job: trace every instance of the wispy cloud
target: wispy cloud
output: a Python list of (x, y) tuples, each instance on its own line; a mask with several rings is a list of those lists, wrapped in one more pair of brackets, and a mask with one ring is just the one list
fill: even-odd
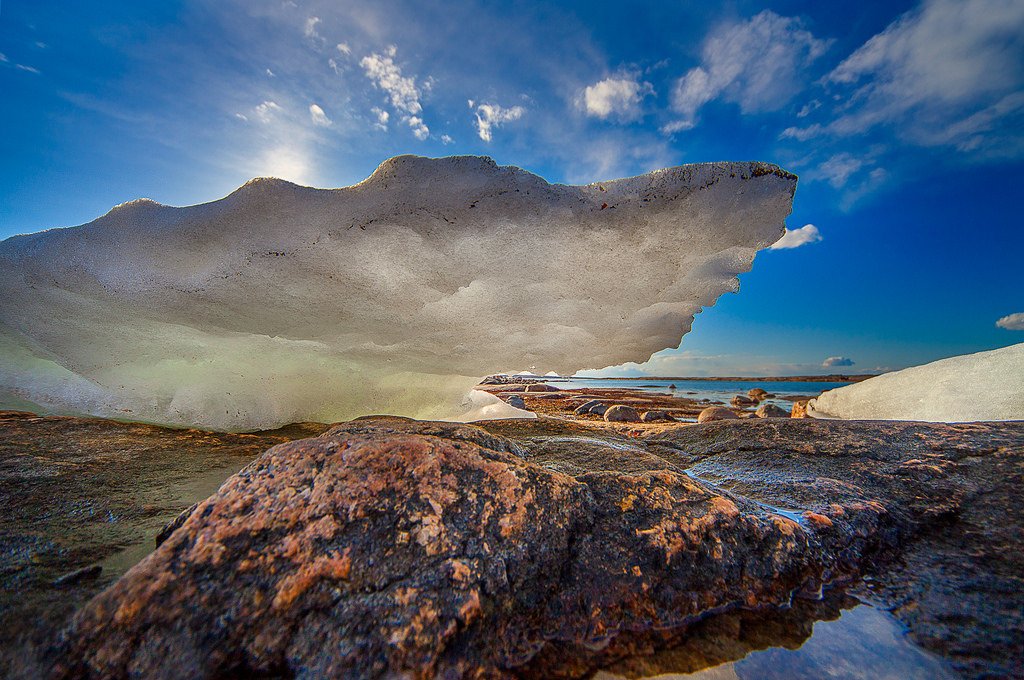
[(584, 88), (579, 103), (587, 115), (603, 119), (616, 118), (625, 121), (636, 120), (640, 114), (640, 104), (644, 97), (654, 92), (653, 87), (649, 82), (640, 82), (636, 76), (628, 75), (606, 78)]
[(892, 129), (901, 141), (923, 146), (947, 146), (974, 156), (1003, 158), (1024, 156), (1024, 138), (1018, 133), (1024, 123), (1024, 71), (1021, 67), (1021, 36), (1024, 32), (1024, 3), (1001, 0), (930, 0), (898, 18), (846, 58), (825, 77), (823, 83), (836, 92), (839, 103), (831, 121), (786, 130), (782, 136), (802, 140), (827, 135), (841, 137), (863, 134), (881, 126)]
[(425, 140), (429, 135), (429, 129), (421, 117), (423, 109), (420, 101), (421, 93), (414, 77), (403, 76), (401, 68), (394, 61), (397, 51), (396, 46), (389, 46), (383, 54), (373, 53), (363, 58), (360, 63), (367, 77), (380, 89), (388, 95), (391, 105), (401, 115), (403, 120), (412, 130), (416, 139)]
[(468, 104), (471, 109), (475, 108), (476, 127), (481, 140), (489, 143), (492, 139), (492, 130), (508, 122), (519, 120), (525, 114), (525, 109), (521, 106), (503, 107), (497, 104), (489, 103), (481, 103), (477, 106), (473, 100), (469, 100)]
[(796, 229), (788, 229), (780, 240), (770, 246), (770, 249), (791, 249), (823, 240), (818, 228), (812, 224), (808, 224), (804, 226)]
[(996, 321), (996, 326), (1008, 330), (1017, 330), (1024, 331), (1024, 312), (1019, 313), (1015, 313), (1002, 317)]
[(746, 21), (726, 24), (711, 33), (703, 44), (701, 65), (693, 68), (676, 81), (672, 94), (672, 109), (682, 117), (662, 128), (669, 133), (695, 126), (698, 111), (707, 103), (718, 98), (738, 104), (745, 114), (777, 110), (784, 105), (802, 88), (805, 68), (828, 50), (830, 42), (816, 38), (804, 28), (798, 19), (782, 16), (766, 10)]

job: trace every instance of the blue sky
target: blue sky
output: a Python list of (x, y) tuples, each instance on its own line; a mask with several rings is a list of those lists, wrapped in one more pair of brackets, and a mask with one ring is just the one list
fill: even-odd
[(764, 251), (740, 289), (700, 315), (679, 349), (662, 353), (646, 365), (615, 372), (669, 375), (864, 372), (905, 366), (1024, 341), (1024, 232), (1018, 203), (1024, 159), (1024, 3), (1014, 0), (859, 3), (771, 2), (353, 2), (208, 0), (68, 3), (7, 0), (0, 13), (0, 236), (88, 222), (118, 203), (143, 196), (178, 206), (220, 198), (253, 176), (272, 175), (321, 187), (356, 183), (392, 154), (485, 154), (559, 182), (591, 182), (688, 162), (755, 159), (776, 162), (801, 176), (787, 241), (797, 247)]

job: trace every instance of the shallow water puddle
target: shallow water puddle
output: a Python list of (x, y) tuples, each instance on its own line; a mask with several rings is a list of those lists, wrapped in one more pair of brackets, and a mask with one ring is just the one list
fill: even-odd
[[(751, 653), (742, 659), (722, 664), (692, 673), (664, 673), (639, 677), (673, 680), (692, 679), (701, 680), (820, 679), (824, 678), (886, 680), (944, 679), (957, 677), (944, 660), (932, 653), (917, 646), (908, 639), (902, 625), (886, 612), (864, 603), (842, 612), (837, 620), (816, 622), (810, 637), (796, 649), (775, 646)], [(594, 680), (619, 680), (626, 677), (638, 678), (632, 674), (626, 676), (601, 670)]]

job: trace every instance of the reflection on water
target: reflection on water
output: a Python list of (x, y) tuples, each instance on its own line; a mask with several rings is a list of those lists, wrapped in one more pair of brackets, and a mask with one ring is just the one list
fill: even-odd
[[(886, 680), (942, 679), (958, 677), (941, 658), (912, 644), (899, 623), (884, 611), (859, 603), (841, 612), (836, 620), (814, 622), (810, 636), (801, 645), (779, 640), (767, 648), (753, 652), (743, 658), (693, 672), (686, 662), (682, 664), (682, 672), (672, 673), (663, 660), (654, 673), (637, 673), (638, 667), (627, 663), (596, 674), (595, 680), (618, 680), (622, 678), (657, 678), (661, 680), (706, 680), (817, 679), (828, 678)], [(714, 647), (719, 642), (704, 635), (697, 645)], [(691, 651), (685, 661), (693, 660)]]

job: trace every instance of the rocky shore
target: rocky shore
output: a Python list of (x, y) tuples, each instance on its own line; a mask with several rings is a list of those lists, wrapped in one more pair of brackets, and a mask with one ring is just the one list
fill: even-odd
[[(3, 629), (23, 633), (3, 640), (6, 676), (30, 677), (583, 677), (609, 666), (627, 677), (694, 670), (767, 646), (802, 640), (814, 620), (833, 618), (851, 595), (887, 608), (908, 627), (914, 639), (967, 677), (1019, 677), (1024, 660), (1023, 513), (1018, 500), (1024, 479), (1024, 423), (949, 425), (755, 418), (690, 425), (668, 422), (618, 422), (541, 413), (539, 418), (460, 425), (381, 417), (258, 435), (222, 435), (98, 421), (6, 415), (0, 422), (6, 480), (31, 479), (40, 491), (2, 509), (5, 544), (24, 546), (3, 556)], [(90, 578), (59, 586), (53, 579), (115, 549), (117, 532), (146, 513), (147, 484), (126, 482), (182, 470), (182, 459), (253, 456), (277, 442), (195, 507), (183, 494), (159, 507), (162, 520), (186, 509), (177, 526), (155, 551), (83, 606), (54, 611), (65, 587), (82, 602), (106, 585)], [(111, 521), (83, 520), (67, 529), (62, 568), (38, 569), (63, 522), (86, 504), (121, 503)], [(541, 392), (521, 392), (526, 404), (560, 403)], [(50, 622), (31, 635), (23, 634), (35, 619)], [(736, 635), (739, 623), (758, 635)], [(114, 482), (95, 481), (107, 470)], [(6, 484), (12, 499), (20, 485)]]

